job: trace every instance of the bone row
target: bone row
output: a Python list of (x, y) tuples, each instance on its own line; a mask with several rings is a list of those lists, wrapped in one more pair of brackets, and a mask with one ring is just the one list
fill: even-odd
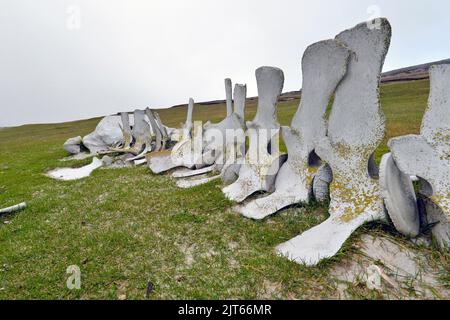
[[(67, 140), (64, 145), (65, 150), (74, 155), (85, 153), (88, 155), (113, 155), (122, 154), (121, 160), (128, 162), (137, 164), (145, 162), (145, 156), (151, 152), (158, 152), (170, 149), (180, 138), (180, 130), (167, 127), (162, 122), (158, 113), (148, 108), (145, 110), (135, 110), (133, 113), (123, 112), (118, 115), (108, 116), (101, 120), (94, 131), (84, 137), (76, 137)], [(113, 160), (108, 156), (104, 162)]]
[[(135, 124), (132, 131), (126, 117), (122, 117), (122, 134), (120, 147), (112, 147), (110, 141), (104, 143), (109, 145), (107, 152), (130, 151), (139, 157), (148, 152), (163, 150), (168, 141), (178, 140), (169, 153), (147, 157), (148, 165), (154, 174), (170, 171), (179, 187), (188, 188), (222, 179), (224, 196), (238, 204), (235, 209), (245, 217), (258, 220), (266, 218), (281, 210), (300, 203), (307, 204), (315, 200), (329, 202), (329, 217), (326, 221), (277, 247), (279, 254), (293, 261), (308, 265), (315, 265), (322, 260), (334, 256), (354, 231), (365, 223), (375, 221), (391, 221), (398, 231), (409, 237), (415, 237), (431, 225), (433, 235), (442, 247), (449, 246), (450, 183), (450, 64), (430, 68), (431, 88), (428, 107), (424, 117), (420, 134), (394, 138), (388, 142), (391, 153), (384, 155), (379, 170), (374, 161), (374, 153), (385, 135), (385, 120), (380, 107), (379, 86), (382, 68), (390, 45), (391, 27), (387, 19), (382, 19), (376, 28), (365, 22), (337, 35), (335, 39), (318, 42), (307, 48), (302, 59), (303, 88), (300, 104), (290, 126), (280, 127), (277, 118), (277, 100), (283, 89), (284, 77), (282, 70), (272, 67), (262, 67), (256, 70), (258, 104), (255, 118), (249, 122), (244, 121), (246, 85), (235, 84), (233, 96), (231, 80), (225, 79), (227, 117), (222, 122), (215, 124), (195, 124), (192, 118), (194, 101), (190, 98), (187, 119), (178, 139), (172, 139), (170, 134), (176, 130), (164, 127), (158, 117), (152, 116), (149, 128), (162, 128), (152, 141), (141, 138), (150, 136), (139, 123), (145, 123), (143, 112), (135, 112)], [(280, 134), (287, 145), (287, 155), (279, 153), (278, 145)], [(413, 188), (412, 176), (418, 177), (420, 188), (417, 196)], [(331, 113), (327, 119), (327, 107), (332, 96)], [(156, 113), (146, 110), (149, 118)], [(147, 149), (153, 142), (156, 149)]]

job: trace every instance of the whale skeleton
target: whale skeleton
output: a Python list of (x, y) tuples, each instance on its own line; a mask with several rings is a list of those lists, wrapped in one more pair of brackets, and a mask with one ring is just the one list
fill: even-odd
[(330, 216), (326, 221), (291, 240), (278, 246), (277, 251), (282, 255), (293, 261), (308, 265), (315, 265), (323, 259), (334, 256), (354, 231), (367, 222), (387, 219), (381, 199), (378, 180), (374, 178), (373, 168), (369, 170), (372, 156), (384, 136), (385, 120), (380, 108), (379, 97), (379, 84), (382, 67), (390, 44), (391, 30), (389, 22), (385, 19), (378, 19), (377, 28), (372, 27), (369, 23), (363, 23), (338, 35), (335, 40), (341, 43), (352, 51), (346, 75), (337, 88), (329, 120), (327, 136), (318, 142), (316, 149), (317, 155), (331, 167), (333, 178), (330, 187), (330, 201), (329, 210)]
[[(150, 143), (145, 142), (145, 147), (139, 154), (134, 157), (127, 159), (127, 161), (132, 162), (136, 165), (140, 165), (146, 163), (146, 159), (145, 157), (147, 153), (154, 152), (159, 152), (165, 150), (168, 142), (170, 139), (168, 135), (165, 127), (162, 123), (158, 114), (153, 110), (146, 108), (145, 113), (149, 121), (150, 130), (152, 131)], [(145, 158), (145, 160), (141, 161), (143, 158)]]
[(118, 147), (110, 147), (108, 152), (102, 154), (121, 153), (129, 153), (133, 154), (139, 158), (141, 158), (143, 153), (147, 153), (147, 151), (151, 150), (152, 136), (152, 132), (149, 124), (145, 119), (146, 114), (144, 110), (134, 110), (134, 124), (130, 132), (129, 117), (128, 113), (121, 113), (122, 124), (121, 128), (124, 138), (124, 142), (122, 146)]
[[(326, 136), (326, 125), (325, 114), (329, 101), (337, 86), (346, 73), (350, 51), (336, 40), (328, 40), (314, 44), (307, 48), (302, 59), (303, 83), (301, 102), (290, 127), (282, 127), (281, 131), (288, 150), (288, 159), (283, 165), (278, 173), (275, 183), (275, 191), (268, 196), (259, 198), (249, 202), (244, 207), (239, 207), (238, 211), (248, 218), (257, 219), (262, 219), (284, 208), (297, 203), (309, 203), (311, 199), (313, 182), (318, 169), (321, 168), (321, 175), (328, 173), (324, 167), (320, 167), (321, 161), (314, 153), (318, 141)], [(321, 193), (327, 193), (328, 185), (321, 189), (317, 180), (316, 185), (319, 190), (318, 198), (322, 199), (328, 196)]]
[(162, 173), (178, 167), (185, 167), (191, 169), (195, 167), (194, 155), (194, 151), (198, 149), (198, 145), (201, 144), (202, 134), (202, 127), (198, 124), (193, 125), (193, 115), (194, 101), (191, 97), (189, 101), (187, 114), (187, 118), (182, 130), (182, 136), (180, 140), (173, 148), (170, 154), (164, 153), (161, 155), (152, 156), (147, 158), (148, 165), (151, 171), (156, 174)]
[(406, 235), (413, 237), (419, 234), (420, 225), (419, 212), (410, 176), (418, 176), (420, 183), (420, 197), (425, 203), (427, 224), (436, 224), (431, 230), (434, 237), (441, 247), (449, 247), (450, 241), (449, 223), (450, 213), (450, 76), (450, 64), (430, 67), (430, 92), (428, 106), (423, 119), (420, 135), (409, 135), (391, 139), (388, 143), (391, 153), (386, 155), (382, 164), (383, 196), (389, 215), (397, 230)]
[(270, 191), (273, 187), (276, 175), (281, 165), (286, 159), (286, 155), (280, 155), (278, 148), (278, 141), (280, 126), (277, 121), (276, 113), (277, 101), (279, 95), (281, 94), (284, 82), (284, 75), (281, 69), (270, 67), (261, 67), (256, 70), (256, 76), (259, 100), (256, 115), (253, 121), (247, 123), (247, 134), (249, 138), (249, 148), (245, 156), (245, 161), (239, 166), (238, 180), (222, 189), (226, 197), (233, 201), (242, 202), (253, 194), (259, 191)]
[[(253, 121), (245, 123), (244, 116), (247, 87), (236, 83), (233, 95), (231, 79), (225, 79), (227, 117), (217, 124), (205, 124), (193, 123), (194, 99), (189, 100), (186, 122), (180, 132), (164, 126), (157, 112), (150, 109), (134, 111), (131, 120), (129, 113), (106, 117), (97, 125), (96, 131), (83, 138), (77, 137), (67, 140), (64, 146), (69, 153), (78, 154), (86, 147), (92, 155), (123, 153), (122, 160), (139, 165), (146, 163), (155, 174), (183, 167), (171, 174), (179, 188), (189, 188), (220, 179), (225, 186), (222, 190), (227, 198), (241, 204), (236, 210), (247, 217), (260, 220), (293, 204), (310, 202), (314, 198), (320, 201), (330, 199), (329, 208), (330, 217), (326, 221), (277, 247), (279, 254), (295, 262), (312, 266), (335, 255), (355, 230), (367, 222), (387, 220), (388, 215), (398, 231), (409, 237), (416, 237), (424, 225), (432, 226), (432, 233), (442, 247), (449, 247), (450, 187), (450, 64), (430, 67), (431, 88), (428, 106), (423, 120), (420, 134), (393, 138), (387, 143), (392, 153), (384, 154), (379, 170), (374, 162), (374, 153), (384, 136), (385, 120), (380, 108), (379, 87), (381, 72), (391, 39), (391, 27), (387, 19), (381, 18), (360, 24), (337, 35), (335, 39), (318, 42), (307, 48), (302, 59), (303, 85), (301, 101), (290, 127), (280, 127), (276, 114), (278, 98), (282, 91), (285, 77), (281, 69), (263, 66), (255, 71), (259, 98), (256, 116)], [(89, 176), (96, 169), (110, 165), (113, 161), (108, 156), (101, 160), (94, 157), (92, 163), (81, 168), (61, 168), (50, 171), (46, 175), (61, 180), (73, 180)], [(286, 144), (289, 155), (280, 155), (278, 148), (278, 138), (281, 133)], [(329, 120), (326, 120), (326, 110), (333, 93), (334, 99)], [(419, 202), (412, 183), (414, 179), (420, 182)], [(177, 142), (171, 151), (167, 150), (175, 135)], [(265, 192), (270, 194), (251, 198), (256, 192)], [(426, 217), (421, 216), (420, 203), (425, 207)], [(246, 135), (249, 140), (249, 149), (245, 149)], [(17, 209), (13, 207), (0, 212)]]
[[(225, 79), (227, 117), (219, 123), (215, 124), (205, 124), (204, 129), (203, 141), (204, 147), (202, 153), (197, 157), (195, 162), (198, 169), (194, 170), (175, 171), (171, 176), (182, 180), (177, 181), (177, 185), (182, 188), (188, 188), (204, 184), (214, 180), (220, 179), (222, 170), (227, 161), (231, 161), (243, 155), (245, 151), (245, 125), (244, 118), (246, 95), (246, 85), (236, 84), (234, 91), (234, 110), (233, 112), (232, 89), (232, 83), (230, 79)], [(202, 177), (206, 173), (212, 172), (217, 172), (218, 174), (212, 177)], [(198, 180), (190, 177), (200, 176)]]

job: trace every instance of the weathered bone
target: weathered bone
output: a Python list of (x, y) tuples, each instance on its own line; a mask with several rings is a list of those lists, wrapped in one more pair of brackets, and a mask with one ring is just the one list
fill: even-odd
[[(434, 222), (438, 222), (446, 227), (435, 227), (432, 231), (434, 236), (442, 246), (448, 246), (449, 240), (448, 222), (450, 207), (450, 168), (448, 160), (440, 156), (438, 152), (431, 146), (423, 136), (410, 135), (402, 137), (391, 139), (388, 145), (392, 153), (395, 163), (402, 172), (408, 174), (416, 174), (420, 179), (422, 188), (421, 193), (431, 201), (427, 203), (427, 213), (432, 212)], [(395, 215), (398, 214), (394, 211), (389, 211), (392, 221), (396, 220)], [(401, 218), (405, 213), (400, 213)]]
[(115, 147), (109, 148), (109, 153), (131, 153), (137, 156), (136, 159), (142, 158), (151, 148), (152, 136), (149, 123), (145, 119), (145, 111), (141, 110), (134, 110), (134, 124), (131, 130), (131, 134), (133, 138), (134, 144), (132, 147), (128, 145), (129, 137), (127, 131), (127, 117), (121, 114), (123, 126), (121, 129), (123, 133), (124, 143), (123, 147), (119, 148)]
[[(116, 146), (120, 145), (124, 145), (124, 139), (122, 117), (115, 115), (105, 117), (100, 121), (93, 132), (83, 137), (83, 145), (89, 150), (91, 154), (96, 154), (101, 153), (108, 152), (110, 148)], [(133, 119), (134, 122), (134, 116)]]
[[(150, 137), (146, 136), (145, 148), (141, 153), (134, 157), (127, 160), (128, 162), (139, 160), (145, 157), (146, 154), (150, 152), (157, 152), (161, 151), (165, 149), (167, 133), (164, 137), (163, 133), (163, 129), (166, 133), (165, 127), (161, 123), (160, 119), (157, 120), (154, 113), (151, 109), (147, 108), (145, 112), (149, 121), (150, 133), (151, 131)], [(153, 148), (152, 146), (153, 140), (156, 140)], [(158, 120), (159, 120), (160, 125), (158, 124)]]
[(152, 151), (158, 152), (159, 151), (164, 150), (163, 146), (162, 135), (161, 129), (159, 127), (157, 123), (153, 112), (151, 109), (147, 108), (146, 110), (146, 114), (150, 122), (150, 125), (152, 129), (152, 131), (156, 139), (155, 143), (155, 147)]
[(243, 125), (242, 127), (245, 127), (245, 109), (247, 93), (247, 86), (242, 84), (236, 84), (234, 88), (234, 112), (239, 118), (242, 121)]
[(392, 157), (391, 152), (383, 156), (380, 167), (380, 190), (384, 203), (393, 223), (398, 231), (410, 237), (415, 237), (419, 235), (420, 229), (419, 208), (418, 210), (417, 200), (413, 185), (410, 176), (405, 174), (400, 171)]
[[(407, 175), (416, 175), (421, 180), (421, 188), (420, 193), (426, 198), (428, 222), (439, 222), (432, 230), (434, 236), (441, 246), (448, 247), (450, 243), (449, 221), (450, 215), (450, 96), (450, 64), (430, 67), (430, 93), (428, 105), (422, 124), (420, 135), (410, 135), (392, 139), (388, 143), (392, 153), (395, 163), (402, 172)], [(404, 219), (405, 212), (389, 210), (389, 214), (394, 222), (398, 219)], [(398, 200), (391, 197), (391, 201)]]
[[(205, 130), (204, 137), (204, 148), (202, 153), (195, 161), (197, 170), (178, 172), (173, 173), (173, 177), (178, 178), (183, 178), (197, 176), (211, 171), (221, 172), (226, 161), (236, 159), (236, 157), (243, 156), (245, 149), (245, 123), (243, 119), (246, 99), (246, 85), (236, 84), (234, 96), (235, 100), (234, 106), (235, 112), (229, 110), (233, 103), (232, 98), (231, 83), (231, 79), (226, 79), (225, 82), (227, 113), (227, 117), (221, 122), (217, 124), (208, 124), (204, 126)], [(177, 185), (183, 188), (188, 188), (191, 186), (197, 186), (222, 177), (218, 175), (213, 179), (200, 177), (186, 180), (182, 182), (177, 182)]]
[(144, 159), (134, 160), (134, 165), (137, 166), (143, 165), (147, 163), (147, 159), (145, 157)]
[(78, 168), (60, 168), (52, 170), (46, 173), (48, 174), (46, 175), (54, 179), (66, 181), (75, 180), (81, 179), (89, 176), (95, 170), (103, 166), (103, 162), (99, 158), (94, 157), (91, 164)]
[(134, 125), (132, 129), (132, 134), (135, 141), (133, 147), (135, 151), (142, 150), (145, 145), (150, 144), (151, 140), (151, 134), (149, 124), (145, 120), (145, 115), (146, 115), (144, 110), (134, 110)]
[[(249, 139), (249, 149), (246, 156), (246, 161), (240, 168), (239, 177), (237, 181), (223, 189), (226, 197), (231, 200), (241, 202), (254, 193), (258, 191), (270, 191), (274, 184), (276, 175), (281, 165), (285, 160), (287, 156), (279, 156), (277, 148), (278, 146), (276, 142), (280, 127), (277, 121), (276, 112), (277, 100), (282, 91), (284, 80), (284, 76), (281, 69), (270, 67), (262, 67), (256, 70), (257, 85), (259, 98), (257, 112), (253, 121), (247, 123)], [(267, 151), (269, 146), (272, 148), (272, 154)]]
[(320, 203), (325, 202), (329, 200), (329, 186), (333, 179), (332, 171), (328, 164), (323, 164), (319, 169), (315, 175), (313, 179), (312, 190), (313, 195), (316, 201)]
[(145, 144), (145, 146), (143, 150), (137, 155), (133, 157), (126, 159), (127, 162), (133, 162), (145, 158), (146, 154), (150, 152), (151, 152), (151, 145)]
[[(234, 96), (235, 96), (235, 112), (233, 112), (229, 115), (221, 122), (217, 124), (208, 126), (204, 133), (205, 139), (205, 145), (202, 156), (204, 165), (209, 165), (220, 164), (223, 166), (227, 159), (231, 157), (234, 158), (237, 156), (243, 156), (245, 151), (245, 124), (244, 119), (240, 116), (244, 114), (246, 95), (246, 86), (244, 85), (236, 84)], [(227, 87), (227, 106), (232, 105), (231, 92), (228, 92), (228, 85)], [(231, 80), (229, 80), (229, 86), (231, 86)]]
[(175, 143), (180, 141), (182, 137), (182, 129), (178, 128), (172, 128), (166, 127), (167, 133), (170, 141), (175, 142)]
[(63, 148), (69, 153), (73, 155), (80, 154), (82, 151), (82, 140), (81, 136), (77, 136), (79, 137), (70, 138), (64, 143)]
[(195, 138), (202, 132), (197, 128), (193, 128), (193, 122), (192, 120), (194, 104), (194, 100), (190, 98), (188, 107), (186, 123), (183, 128), (183, 132), (181, 140), (173, 147), (171, 154), (159, 157), (155, 156), (148, 159), (149, 168), (151, 169), (153, 173), (158, 174), (179, 167), (194, 168), (194, 161), (192, 151)]
[[(228, 152), (229, 155), (223, 166), (219, 168), (221, 179), (225, 186), (229, 185), (235, 182), (238, 178), (241, 165), (245, 160), (245, 132), (243, 136), (243, 141), (239, 141), (240, 133), (236, 137), (237, 140), (234, 146), (237, 153), (235, 157), (233, 152)], [(234, 113), (238, 116), (245, 131), (245, 108), (247, 92), (247, 85), (236, 84), (234, 90)]]
[(215, 168), (215, 166), (211, 166), (200, 169), (194, 170), (187, 170), (174, 172), (172, 175), (173, 178), (186, 178), (200, 175), (208, 173), (213, 172)]
[[(199, 154), (195, 160), (196, 166), (197, 169), (201, 169), (206, 166), (210, 166), (214, 164), (217, 158), (218, 153), (222, 153), (225, 146), (225, 142), (224, 140), (225, 134), (225, 130), (227, 125), (227, 121), (232, 122), (233, 109), (232, 108), (232, 83), (231, 79), (226, 78), (224, 82), (225, 83), (226, 99), (226, 108), (227, 116), (222, 122), (214, 124), (208, 121), (203, 127), (204, 131), (203, 142), (203, 149), (201, 154)], [(219, 150), (215, 149), (219, 148)]]
[(124, 137), (123, 142), (122, 148), (127, 149), (131, 147), (131, 143), (133, 142), (133, 138), (130, 124), (129, 119), (129, 113), (127, 112), (123, 112), (121, 113), (120, 114), (122, 123), (121, 125), (121, 129)]
[(150, 143), (146, 143), (143, 151), (138, 155), (134, 157), (127, 159), (127, 161), (135, 163), (135, 165), (141, 165), (147, 163), (147, 158), (143, 159), (147, 153), (152, 152), (159, 152), (165, 150), (167, 145), (170, 138), (167, 132), (167, 127), (163, 125), (158, 113), (148, 108), (145, 111), (148, 119), (151, 132), (153, 133), (150, 138)]
[(228, 79), (225, 79), (226, 97), (226, 103), (227, 113), (227, 117), (231, 116), (233, 112), (232, 99), (232, 83), (231, 79), (227, 78)]
[(146, 114), (144, 110), (135, 110), (134, 115), (134, 125), (132, 129), (132, 133), (134, 140), (134, 146), (130, 149), (130, 153), (136, 154), (145, 153), (151, 148), (152, 137), (149, 124), (145, 119)]
[(227, 161), (224, 165), (221, 171), (221, 179), (224, 185), (227, 186), (232, 184), (237, 181), (242, 164), (245, 160), (245, 158), (240, 158), (234, 159), (232, 158), (227, 160)]
[(275, 184), (275, 192), (266, 197), (256, 199), (247, 204), (239, 210), (245, 217), (256, 219), (262, 219), (288, 206), (301, 202), (306, 203), (310, 202), (312, 182), (318, 166), (311, 163), (310, 159), (318, 141), (326, 136), (326, 125), (325, 114), (329, 99), (344, 76), (347, 70), (348, 59), (350, 54), (349, 50), (334, 40), (327, 40), (312, 45), (305, 51), (302, 62), (303, 78), (302, 98), (299, 107), (290, 127), (282, 127), (282, 132), (288, 151), (289, 158), (278, 173)]
[[(154, 147), (153, 141), (157, 131), (161, 133), (160, 145), (162, 145), (162, 149), (166, 148), (167, 142), (178, 135), (178, 130), (164, 126), (156, 112), (151, 112), (152, 117), (148, 116), (146, 121), (145, 112), (137, 110), (132, 115), (127, 112), (123, 112), (118, 115), (104, 117), (98, 124), (93, 132), (87, 135), (82, 139), (79, 137), (68, 139), (64, 145), (65, 150), (75, 155), (63, 160), (80, 160), (97, 155), (105, 155), (119, 153), (129, 153), (137, 156), (132, 157), (128, 157), (124, 160), (129, 162), (138, 161), (138, 165), (146, 162), (146, 159), (141, 160)], [(133, 134), (135, 137), (133, 141)]]
[[(227, 116), (220, 123), (212, 124), (209, 122), (204, 125), (204, 137), (205, 151), (202, 153), (205, 154), (216, 148), (218, 148), (223, 151), (227, 142), (225, 139), (226, 134), (226, 130), (237, 130), (245, 127), (245, 123), (238, 113), (233, 111), (233, 99), (232, 84), (231, 79), (225, 79), (226, 102)], [(238, 100), (239, 106), (235, 102), (234, 106), (235, 110), (238, 108), (241, 114), (245, 108), (246, 90), (246, 85), (235, 84), (235, 89), (234, 98)], [(217, 135), (219, 139), (215, 139)], [(213, 162), (216, 159), (212, 159)]]
[(210, 177), (206, 175), (202, 175), (197, 177), (193, 179), (186, 178), (177, 180), (176, 183), (177, 187), (181, 188), (186, 189), (192, 188), (198, 186), (220, 179), (220, 175), (216, 176)]
[(337, 88), (328, 128), (328, 137), (320, 142), (316, 150), (318, 156), (330, 165), (333, 175), (333, 181), (330, 186), (330, 218), (323, 223), (307, 231), (301, 235), (277, 247), (279, 253), (294, 261), (308, 265), (314, 265), (323, 259), (334, 256), (354, 231), (364, 223), (385, 218), (384, 208), (381, 202), (378, 182), (371, 177), (368, 170), (369, 160), (384, 136), (384, 118), (380, 110), (379, 99), (379, 86), (381, 70), (390, 44), (391, 30), (389, 22), (385, 19), (379, 19), (378, 27), (365, 23), (359, 24), (355, 28), (345, 31), (336, 37), (337, 41), (341, 42), (353, 52), (346, 76)]
[(161, 150), (165, 150), (167, 146), (168, 141), (170, 140), (169, 135), (167, 131), (167, 128), (164, 126), (158, 113), (153, 110), (152, 109), (152, 114), (153, 114), (160, 132), (161, 132)]
[(24, 202), (13, 206), (2, 209), (0, 209), (0, 215), (5, 214), (9, 214), (17, 212), (23, 210), (27, 207), (27, 204)]
[[(176, 183), (178, 187), (186, 189), (194, 187), (208, 183), (215, 180), (222, 179), (222, 170), (224, 167), (224, 165), (218, 163), (211, 166), (200, 169), (194, 170), (180, 170), (173, 173), (171, 177), (178, 178)], [(209, 176), (210, 173), (220, 173), (213, 176)]]

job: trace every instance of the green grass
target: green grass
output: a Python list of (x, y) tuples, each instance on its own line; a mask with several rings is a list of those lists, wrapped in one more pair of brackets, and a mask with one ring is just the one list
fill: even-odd
[[(149, 299), (209, 298), (238, 299), (272, 298), (294, 299), (337, 298), (336, 287), (330, 275), (331, 268), (353, 250), (351, 245), (362, 232), (382, 233), (377, 226), (365, 227), (350, 240), (336, 257), (313, 268), (297, 265), (277, 256), (274, 251), (275, 246), (322, 222), (327, 216), (326, 208), (316, 205), (292, 208), (262, 222), (256, 222), (242, 218), (231, 210), (232, 204), (224, 198), (217, 182), (188, 190), (178, 189), (170, 178), (151, 174), (147, 168), (98, 170), (89, 178), (71, 182), (61, 182), (49, 179), (43, 175), (46, 170), (60, 166), (76, 166), (79, 162), (62, 163), (57, 160), (66, 156), (61, 144), (69, 137), (86, 134), (93, 130), (99, 118), (69, 123), (46, 125), (30, 125), (0, 130), (0, 208), (25, 201), (30, 205), (25, 211), (0, 218), (0, 299), (55, 299), (88, 298), (115, 299), (124, 294), (128, 299), (144, 299), (148, 282), (152, 282), (155, 288)], [(387, 137), (418, 132), (428, 94), (428, 80), (408, 83), (387, 85), (382, 87), (382, 105), (387, 118)], [(196, 106), (193, 118), (218, 122), (226, 113), (223, 105)], [(78, 264), (82, 273), (81, 291), (66, 289), (66, 267)], [(184, 120), (186, 108), (180, 107), (159, 112), (165, 124), (178, 127)], [(281, 125), (288, 125), (298, 105), (298, 101), (280, 104), (278, 112)], [(423, 252), (432, 256), (435, 261), (448, 261), (448, 256), (435, 250), (423, 248)], [(370, 290), (358, 288), (353, 289), (355, 298), (376, 298)], [(255, 113), (256, 105), (253, 101), (247, 106), (246, 115), (249, 120)], [(378, 157), (387, 150), (384, 143), (377, 152)]]

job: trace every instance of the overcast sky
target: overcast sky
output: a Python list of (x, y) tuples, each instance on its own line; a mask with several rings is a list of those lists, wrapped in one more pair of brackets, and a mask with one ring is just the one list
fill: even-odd
[(68, 121), (146, 107), (166, 107), (187, 102), (189, 97), (202, 101), (225, 98), (223, 78), (229, 77), (235, 82), (248, 84), (249, 95), (256, 95), (255, 68), (264, 65), (281, 67), (285, 74), (285, 91), (298, 90), (301, 86), (301, 57), (306, 47), (315, 42), (333, 37), (341, 31), (377, 16), (386, 16), (393, 26), (393, 38), (384, 71), (446, 58), (450, 58), (450, 0), (386, 0), (312, 0), (105, 0), (0, 0), (0, 126)]

